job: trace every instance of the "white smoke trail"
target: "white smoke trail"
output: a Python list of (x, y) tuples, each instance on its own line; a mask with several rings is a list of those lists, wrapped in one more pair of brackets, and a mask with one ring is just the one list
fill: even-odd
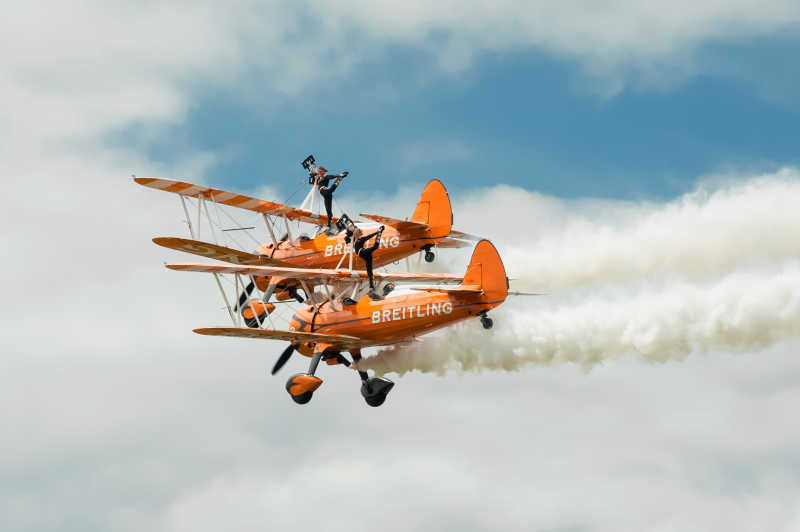
[(547, 304), (543, 299), (508, 302), (493, 312), (496, 326), (490, 331), (484, 331), (477, 320), (471, 320), (445, 330), (441, 336), (428, 338), (411, 346), (385, 350), (363, 360), (358, 366), (382, 373), (393, 372), (401, 374), (411, 370), (442, 373), (452, 369), (471, 371), (486, 369), (515, 370), (525, 365), (570, 362), (588, 366), (635, 352), (652, 361), (679, 360), (693, 352), (755, 350), (800, 334), (800, 265), (792, 263), (780, 271), (769, 273), (736, 273), (710, 285), (700, 286), (683, 282), (660, 289), (645, 290), (633, 295), (619, 289), (615, 298), (594, 294), (576, 305), (562, 304), (549, 309), (535, 310)]
[[(677, 276), (688, 278), (704, 278), (732, 272), (744, 267), (782, 262), (796, 257), (800, 248), (800, 172), (786, 168), (778, 173), (711, 189), (707, 184), (673, 202), (662, 204), (601, 201), (561, 202), (514, 189), (514, 212), (504, 211), (503, 219), (522, 229), (514, 242), (493, 239), (501, 244), (504, 262), (510, 275), (519, 278), (518, 287), (542, 290), (616, 282), (626, 282), (636, 277)], [(481, 199), (485, 216), (486, 207), (509, 195), (507, 190), (490, 192)], [(487, 218), (485, 225), (493, 225)]]

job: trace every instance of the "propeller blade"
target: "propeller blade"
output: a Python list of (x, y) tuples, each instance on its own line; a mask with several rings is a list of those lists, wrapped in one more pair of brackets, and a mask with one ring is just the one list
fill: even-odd
[(271, 374), (274, 375), (282, 368), (289, 359), (293, 353), (295, 349), (294, 345), (290, 344), (283, 352), (278, 359), (272, 369)]
[(238, 302), (235, 309), (238, 313), (238, 311), (244, 304), (247, 300), (250, 295), (253, 291), (255, 287), (255, 283), (251, 280), (249, 284), (245, 287), (244, 291), (240, 294)]

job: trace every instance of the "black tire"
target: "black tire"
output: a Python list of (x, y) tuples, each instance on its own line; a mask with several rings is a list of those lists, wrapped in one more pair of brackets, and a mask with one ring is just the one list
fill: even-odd
[(372, 407), (376, 407), (380, 406), (384, 403), (387, 396), (386, 394), (381, 394), (365, 398), (367, 404)]
[(245, 323), (248, 328), (260, 328), (263, 322), (262, 322), (256, 318), (245, 318)]
[(435, 255), (432, 251), (428, 250), (426, 250), (425, 255), (425, 261), (429, 263), (432, 263), (435, 259)]
[(492, 319), (487, 317), (483, 317), (482, 319), (481, 317), (481, 322), (484, 329), (491, 329), (493, 326), (493, 321)]
[(297, 396), (291, 395), (292, 399), (298, 404), (304, 404), (308, 403), (311, 399), (313, 395), (313, 392), (307, 392)]

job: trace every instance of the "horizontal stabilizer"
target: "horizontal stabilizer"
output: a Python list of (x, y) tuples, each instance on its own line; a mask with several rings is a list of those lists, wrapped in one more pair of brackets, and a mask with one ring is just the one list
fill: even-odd
[(451, 230), (448, 236), (454, 238), (464, 240), (479, 241), (484, 238), (455, 230)]
[[(168, 264), (167, 268), (178, 271), (188, 271), (225, 274), (237, 274), (249, 276), (278, 276), (293, 279), (300, 279), (315, 283), (344, 282), (357, 282), (368, 280), (367, 272), (362, 270), (332, 269), (316, 269), (264, 266), (246, 266), (222, 265), (207, 263), (178, 263), (176, 264)], [(378, 281), (440, 283), (460, 283), (463, 279), (463, 275), (440, 273), (374, 272), (374, 278)]]
[(443, 288), (413, 288), (413, 290), (422, 291), (433, 292), (450, 293), (473, 294), (480, 294), (484, 291), (477, 285), (460, 285), (462, 286)]
[(452, 238), (445, 238), (437, 243), (436, 246), (438, 248), (461, 248), (472, 247), (473, 243), (465, 240), (461, 240)]
[(200, 328), (194, 329), (195, 333), (203, 335), (233, 337), (268, 339), (288, 341), (298, 343), (325, 343), (333, 346), (345, 348), (356, 348), (372, 343), (363, 339), (356, 337), (344, 335), (331, 335), (309, 332), (287, 331), (259, 329), (227, 327), (222, 327), (218, 328)]
[(160, 246), (208, 258), (239, 265), (250, 265), (271, 266), (291, 268), (294, 267), (289, 263), (273, 259), (266, 256), (249, 253), (214, 244), (181, 238), (167, 237), (158, 237), (153, 239), (153, 242)]
[[(328, 226), (328, 219), (326, 215), (312, 213), (311, 211), (291, 207), (242, 195), (180, 181), (162, 178), (137, 177), (133, 180), (140, 185), (189, 197), (199, 198), (221, 204), (244, 209), (273, 216), (281, 216), (293, 220), (321, 226)], [(334, 223), (339, 219), (334, 217)]]
[(514, 291), (510, 291), (509, 290), (508, 295), (513, 296), (539, 296), (548, 295), (545, 293), (534, 293), (526, 292)]
[(390, 217), (368, 214), (359, 214), (363, 217), (377, 222), (381, 224), (390, 226), (402, 231), (422, 231), (427, 230), (429, 226), (427, 224), (396, 219)]

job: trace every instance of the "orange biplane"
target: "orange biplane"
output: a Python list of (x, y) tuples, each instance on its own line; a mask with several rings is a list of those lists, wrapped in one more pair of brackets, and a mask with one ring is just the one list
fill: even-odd
[[(328, 217), (303, 208), (309, 201), (313, 210), (315, 188), (313, 187), (300, 209), (225, 191), (168, 179), (134, 177), (135, 182), (141, 185), (179, 195), (192, 239), (165, 237), (153, 238), (155, 243), (164, 247), (239, 265), (255, 265), (283, 267), (364, 269), (364, 262), (353, 250), (352, 239), (353, 231), (368, 231), (379, 223), (385, 226), (379, 242), (379, 248), (373, 253), (373, 267), (378, 268), (422, 252), (427, 262), (434, 261), (433, 248), (458, 248), (472, 245), (469, 241), (479, 238), (451, 229), (453, 216), (448, 193), (440, 181), (434, 178), (426, 186), (410, 219), (406, 221), (373, 214), (362, 214), (370, 223), (354, 223), (346, 215), (333, 219), (340, 231), (332, 235), (325, 231), (328, 225)], [(272, 241), (265, 245), (255, 240), (256, 250), (251, 253), (220, 245), (197, 240), (203, 215), (215, 241), (223, 231), (255, 229), (251, 227), (222, 228), (219, 213), (215, 222), (209, 211), (209, 203), (215, 208), (229, 206), (261, 214)], [(293, 298), (302, 303), (305, 299), (297, 293), (303, 285), (290, 275), (254, 276), (251, 282), (244, 286), (238, 302), (230, 311), (252, 314), (242, 306), (256, 286), (264, 293), (259, 310), (269, 313), (274, 307), (268, 303), (274, 293), (277, 301), (285, 301)], [(313, 238), (303, 235), (292, 238), (289, 221), (307, 223), (317, 226), (317, 234)], [(197, 223), (193, 226), (187, 205), (189, 199), (197, 200)], [(277, 225), (282, 217), (285, 234), (281, 239), (276, 238)], [(251, 316), (247, 323), (255, 324)]]
[[(484, 328), (491, 328), (492, 320), (487, 315), (488, 311), (504, 302), (508, 294), (508, 280), (501, 258), (493, 245), (487, 240), (481, 240), (476, 246), (464, 275), (428, 273), (375, 273), (376, 280), (383, 285), (390, 283), (458, 283), (451, 287), (419, 287), (376, 301), (367, 296), (368, 289), (366, 272), (346, 269), (317, 269), (251, 265), (225, 265), (194, 263), (171, 264), (166, 267), (174, 270), (230, 274), (252, 278), (280, 276), (301, 282), (308, 295), (308, 304), (293, 314), (287, 331), (256, 327), (198, 328), (194, 332), (205, 335), (271, 339), (288, 341), (289, 345), (276, 362), (272, 370), (273, 375), (283, 366), (295, 351), (311, 358), (308, 371), (288, 378), (286, 389), (296, 403), (306, 404), (323, 381), (315, 375), (320, 361), (333, 365), (353, 365), (342, 353), (349, 353), (357, 366), (363, 347), (389, 345), (408, 342), (421, 335), (469, 318), (479, 317)], [(362, 381), (361, 394), (370, 406), (382, 405), (395, 383), (383, 377), (369, 377), (365, 371), (358, 370)]]

